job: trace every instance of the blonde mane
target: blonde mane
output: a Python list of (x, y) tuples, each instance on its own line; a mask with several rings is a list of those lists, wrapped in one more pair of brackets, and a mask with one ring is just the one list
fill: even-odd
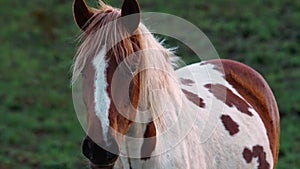
[[(91, 18), (90, 23), (85, 31), (80, 36), (81, 43), (76, 54), (73, 68), (72, 85), (80, 75), (86, 64), (88, 59), (96, 56), (105, 45), (106, 48), (107, 56), (114, 57), (118, 64), (126, 57), (136, 52), (140, 53), (137, 68), (140, 81), (140, 90), (139, 109), (141, 112), (146, 110), (149, 112), (151, 117), (150, 121), (154, 120), (158, 131), (162, 131), (165, 127), (173, 119), (167, 120), (177, 114), (176, 110), (181, 101), (181, 90), (175, 76), (173, 65), (178, 59), (171, 50), (165, 48), (151, 33), (141, 22), (133, 37), (131, 37), (124, 27), (118, 21), (121, 15), (119, 9), (115, 9), (105, 4), (101, 4), (101, 9), (95, 10), (95, 15)], [(168, 114), (166, 118), (164, 115), (166, 111), (176, 113), (172, 115)]]

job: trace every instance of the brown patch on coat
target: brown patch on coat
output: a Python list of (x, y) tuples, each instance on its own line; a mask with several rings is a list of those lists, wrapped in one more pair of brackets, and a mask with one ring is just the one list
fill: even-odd
[[(107, 77), (107, 82), (108, 84), (107, 91), (112, 102), (110, 106), (109, 113), (110, 126), (115, 130), (124, 135), (127, 133), (131, 121), (126, 118), (127, 116), (130, 119), (135, 119), (136, 114), (139, 100), (140, 88), (140, 75), (139, 73), (132, 77), (132, 68), (124, 67), (124, 71), (119, 72), (124, 74), (117, 76), (121, 77), (114, 82), (115, 83), (120, 85), (111, 85), (113, 76), (119, 65), (124, 59), (128, 58), (126, 61), (129, 65), (134, 66), (138, 65), (140, 59), (139, 55), (133, 54), (141, 50), (143, 45), (140, 33), (123, 39), (109, 50), (106, 56), (106, 60), (108, 60)], [(113, 93), (119, 95), (113, 101), (112, 97)], [(121, 84), (126, 84), (130, 79), (129, 91), (126, 85)], [(128, 93), (130, 100), (124, 99), (128, 97)], [(135, 109), (134, 111), (129, 107), (133, 107)], [(117, 110), (116, 105), (119, 105)], [(122, 115), (126, 115), (125, 117)]]
[(224, 86), (220, 84), (206, 84), (205, 87), (208, 88), (211, 93), (218, 99), (222, 101), (227, 105), (230, 107), (231, 107), (235, 106), (239, 111), (250, 116), (254, 116), (253, 115), (249, 110), (250, 106), (242, 99), (238, 96), (234, 94), (231, 90)]
[(146, 160), (150, 159), (151, 155), (151, 154), (154, 150), (156, 145), (156, 137), (155, 139), (156, 133), (156, 128), (154, 124), (154, 122), (151, 122), (147, 124), (147, 126), (146, 130), (144, 134), (144, 138), (146, 138), (143, 143), (141, 150), (141, 156), (142, 156), (141, 160)]
[(187, 86), (191, 86), (196, 83), (194, 81), (190, 79), (180, 78), (181, 85), (182, 84)]
[(196, 105), (202, 108), (206, 107), (205, 106), (204, 100), (197, 95), (188, 91), (184, 89), (182, 89), (183, 92), (187, 98), (188, 99)]
[(258, 164), (258, 169), (268, 169), (270, 168), (270, 164), (267, 162), (266, 157), (266, 153), (264, 151), (263, 147), (259, 145), (257, 145), (252, 147), (252, 152), (250, 149), (246, 148), (245, 148), (243, 152), (243, 156), (247, 163), (249, 163), (251, 162), (253, 158), (258, 158), (257, 162), (258, 162), (259, 166)]
[(229, 133), (232, 136), (238, 133), (239, 131), (239, 125), (234, 121), (233, 121), (231, 117), (227, 115), (222, 115), (221, 118), (223, 124), (225, 128)]
[[(130, 117), (128, 118), (131, 119), (135, 119), (136, 113), (136, 111), (132, 112), (131, 106), (132, 106), (136, 109), (138, 105), (139, 95), (139, 76), (137, 75), (134, 77), (130, 83), (129, 90), (128, 89), (126, 85), (121, 85), (127, 83), (126, 81), (130, 80), (132, 78), (129, 73), (124, 71), (122, 75), (117, 75), (122, 78), (117, 79), (114, 83), (121, 84), (119, 85), (112, 85), (112, 79), (116, 69), (117, 69), (118, 65), (116, 59), (116, 57), (109, 57), (112, 56), (108, 54), (109, 61), (108, 64), (109, 65), (106, 72), (107, 74), (107, 80), (108, 84), (107, 91), (109, 96), (111, 100), (111, 104), (109, 110), (109, 114), (110, 126), (116, 131), (124, 135), (127, 133), (129, 126), (132, 122), (125, 117)], [(111, 99), (113, 98), (112, 94), (118, 94), (118, 97)], [(128, 97), (128, 93), (129, 95), (130, 100), (125, 99), (123, 99)], [(118, 59), (123, 60), (123, 57)], [(115, 106), (118, 105), (118, 108)], [(123, 111), (121, 112), (118, 111)]]
[(261, 75), (251, 68), (241, 63), (235, 61), (229, 60), (212, 60), (205, 63), (206, 64), (213, 64), (215, 67), (215, 69), (225, 74), (226, 79), (239, 93), (242, 97), (246, 99), (249, 104), (256, 110), (261, 118), (266, 128), (268, 137), (270, 142), (270, 148), (271, 148), (274, 160), (274, 169), (277, 163), (279, 150), (280, 126), (280, 120), (279, 113), (276, 101), (271, 89)]

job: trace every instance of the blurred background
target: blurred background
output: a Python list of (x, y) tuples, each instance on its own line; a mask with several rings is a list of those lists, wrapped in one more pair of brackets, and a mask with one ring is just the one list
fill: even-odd
[[(24, 1), (14, 0), (0, 0), (0, 146), (0, 169), (81, 169), (87, 167), (87, 162), (81, 153), (81, 142), (85, 134), (76, 117), (72, 102), (70, 82), (71, 73), (70, 69), (77, 46), (76, 38), (80, 33), (74, 22), (72, 14), (72, 0), (28, 0)], [(152, 12), (163, 12), (173, 14), (186, 19), (196, 25), (205, 33), (214, 45), (221, 58), (228, 58), (240, 61), (254, 68), (264, 76), (273, 90), (278, 102), (281, 115), (281, 143), (278, 169), (298, 169), (300, 165), (300, 38), (300, 1), (290, 0), (211, 0), (207, 1), (199, 0), (184, 1), (180, 0), (140, 0), (140, 4), (143, 11)], [(179, 45), (178, 53), (188, 64), (194, 61), (190, 56), (190, 52)], [(106, 0), (106, 2), (118, 8), (121, 4), (122, 0)], [(96, 0), (87, 0), (89, 5), (97, 6)], [(177, 44), (171, 40), (170, 44)]]

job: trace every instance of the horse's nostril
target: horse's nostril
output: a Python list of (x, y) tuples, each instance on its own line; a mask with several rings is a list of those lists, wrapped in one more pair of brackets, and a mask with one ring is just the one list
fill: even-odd
[(108, 160), (109, 161), (115, 161), (115, 160), (118, 156), (118, 155), (108, 152), (107, 151), (106, 157)]
[[(115, 162), (117, 160), (118, 156), (119, 155), (110, 152), (106, 150), (99, 146), (95, 143), (87, 136), (84, 140), (82, 146), (82, 151), (84, 156), (90, 160), (93, 164), (102, 165), (111, 164)], [(118, 150), (118, 146), (114, 140), (112, 140), (112, 142), (111, 146), (113, 146), (113, 148), (117, 148)], [(118, 152), (117, 150), (116, 152)]]
[(83, 155), (89, 159), (93, 158), (92, 155), (91, 147), (92, 149), (90, 142), (87, 138), (85, 138), (82, 144), (82, 151)]

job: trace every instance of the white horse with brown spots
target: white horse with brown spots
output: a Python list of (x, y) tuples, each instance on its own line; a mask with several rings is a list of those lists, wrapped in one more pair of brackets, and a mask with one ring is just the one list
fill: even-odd
[(73, 83), (80, 76), (82, 80), (82, 93), (87, 112), (87, 135), (82, 146), (83, 154), (89, 159), (92, 168), (125, 168), (166, 169), (173, 168), (214, 169), (251, 168), (268, 169), (275, 168), (277, 162), (279, 145), (279, 114), (275, 99), (269, 87), (263, 78), (256, 72), (247, 66), (237, 62), (228, 60), (212, 60), (190, 65), (175, 71), (172, 66), (173, 54), (157, 41), (140, 21), (140, 9), (136, 0), (124, 0), (121, 10), (113, 8), (100, 2), (100, 9), (89, 8), (83, 0), (74, 0), (74, 14), (77, 24), (82, 30), (82, 42), (76, 55), (73, 76)]

